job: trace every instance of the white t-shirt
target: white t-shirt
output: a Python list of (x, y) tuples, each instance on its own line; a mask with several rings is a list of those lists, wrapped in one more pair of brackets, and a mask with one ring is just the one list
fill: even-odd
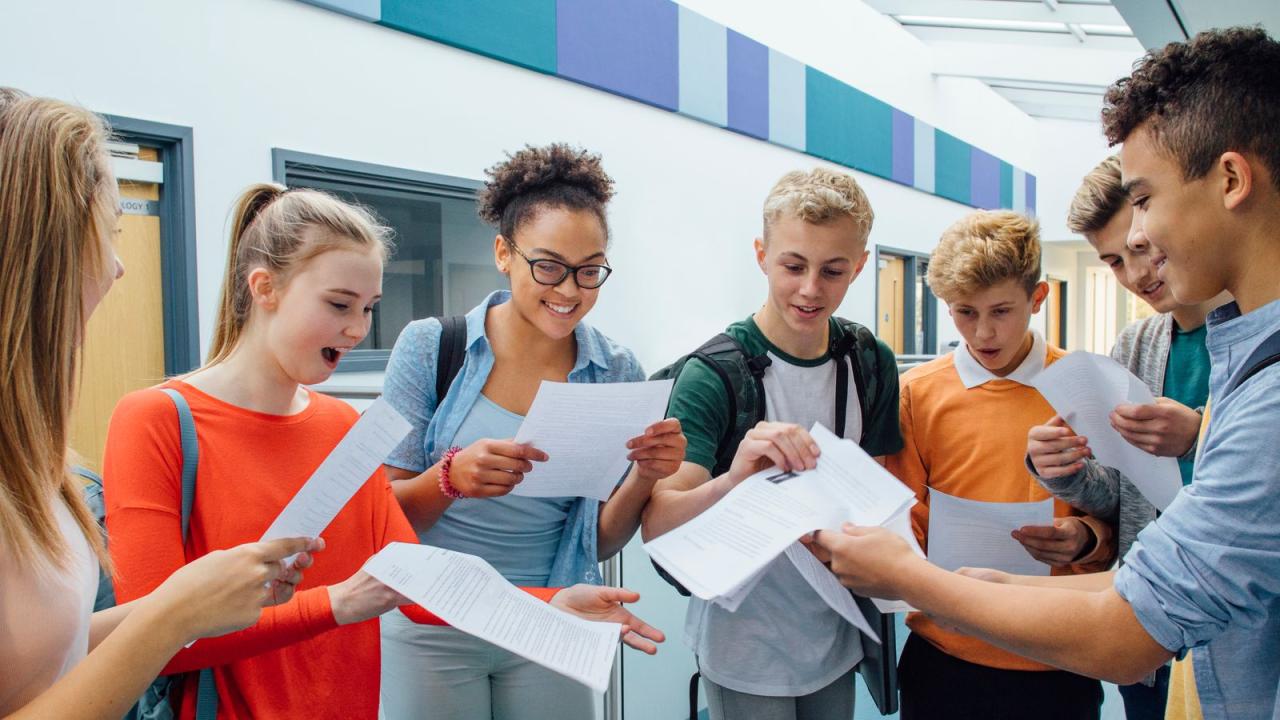
[(90, 623), (98, 584), (99, 566), (95, 555), (65, 503), (59, 498), (52, 503), (58, 527), (70, 547), (70, 561), (64, 570), (48, 560), (23, 566), (0, 545), (0, 717), (16, 711), (39, 695), (65, 674), (88, 653)]
[[(760, 581), (734, 613), (696, 597), (690, 598), (685, 627), (685, 640), (698, 657), (700, 672), (711, 682), (737, 692), (776, 697), (800, 696), (819, 691), (845, 674), (860, 662), (863, 656), (859, 631), (823, 602), (785, 555), (775, 558)], [(835, 360), (808, 363), (770, 353), (771, 364), (763, 375), (767, 420), (794, 423), (809, 429), (816, 420), (834, 431), (836, 374)], [(845, 437), (860, 438), (863, 419), (855, 382), (849, 377)]]

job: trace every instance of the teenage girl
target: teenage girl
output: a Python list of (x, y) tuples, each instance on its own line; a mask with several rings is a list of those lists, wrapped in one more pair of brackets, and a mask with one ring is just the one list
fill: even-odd
[(80, 341), (90, 315), (124, 270), (112, 248), (120, 201), (105, 149), (107, 130), (96, 114), (63, 103), (0, 87), (0, 369), (0, 417), (0, 553), (0, 718), (116, 719), (124, 715), (173, 654), (196, 638), (233, 631), (256, 622), (263, 605), (289, 599), (311, 557), (304, 553), (290, 574), (281, 574), (279, 559), (297, 552), (320, 549), (321, 544), (299, 539), (255, 543), (208, 555), (169, 576), (158, 577), (153, 593), (93, 614), (100, 560), (109, 569), (99, 528), (83, 502), (81, 486), (69, 466), (67, 433), (76, 388)]
[[(630, 441), (632, 467), (607, 502), (582, 497), (532, 498), (508, 494), (546, 453), (511, 441), (543, 381), (598, 383), (644, 380), (636, 356), (584, 322), (610, 273), (606, 208), (614, 187), (596, 155), (563, 145), (523, 149), (491, 169), (479, 202), (481, 218), (498, 227), (493, 247), (497, 269), (509, 277), (510, 289), (495, 292), (466, 315), (465, 360), (445, 397), (436, 397), (436, 361), (443, 325), (432, 318), (411, 323), (399, 337), (388, 365), (383, 395), (413, 424), (413, 431), (387, 461), (397, 497), (423, 542), (484, 557), (514, 584), (538, 587), (600, 581), (598, 563), (619, 551), (634, 534), (654, 482), (676, 471), (684, 457), (685, 440), (677, 419), (660, 421)], [(383, 701), (388, 719), (424, 718), (591, 718), (594, 704), (590, 690), (492, 645), (449, 628), (419, 626), (392, 612), (383, 624)]]
[[(148, 591), (165, 574), (212, 550), (259, 537), (358, 418), (350, 405), (306, 388), (331, 376), (342, 356), (365, 338), (381, 291), (388, 232), (364, 210), (317, 191), (258, 185), (245, 191), (235, 211), (228, 264), (209, 362), (191, 375), (165, 383), (189, 402), (199, 435), (200, 457), (189, 539), (184, 547), (179, 522), (181, 451), (172, 401), (153, 388), (127, 395), (115, 410), (108, 436), (105, 465), (105, 495), (112, 554), (118, 566), (117, 596), (126, 599)], [(381, 469), (349, 501), (323, 533), (330, 551), (313, 567), (292, 601), (266, 612), (261, 621), (246, 630), (199, 643), (179, 653), (165, 670), (171, 673), (214, 667), (219, 718), (307, 717), (312, 718), (374, 718), (378, 707), (379, 653), (378, 616), (408, 601), (360, 570), (367, 559), (391, 541), (417, 541)], [(653, 634), (618, 604), (636, 597), (622, 590), (581, 587), (535, 593), (557, 605), (594, 619), (615, 619), (644, 634)], [(194, 717), (197, 680), (192, 673), (184, 685), (180, 717)], [(435, 617), (410, 604), (403, 612), (417, 622), (438, 623)]]

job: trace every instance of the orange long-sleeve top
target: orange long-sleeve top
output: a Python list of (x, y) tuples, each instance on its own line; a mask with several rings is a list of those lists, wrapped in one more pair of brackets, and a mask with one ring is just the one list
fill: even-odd
[[(905, 448), (885, 461), (888, 469), (914, 491), (919, 502), (912, 509), (912, 526), (919, 543), (928, 553), (929, 487), (952, 496), (984, 502), (1035, 502), (1051, 497), (1028, 472), (1024, 463), (1029, 429), (1053, 417), (1053, 409), (1035, 388), (1010, 380), (995, 380), (967, 389), (955, 366), (953, 353), (909, 370), (901, 379), (900, 420)], [(1018, 670), (1048, 670), (1052, 668), (998, 648), (976, 638), (944, 629), (922, 613), (909, 614), (907, 625), (944, 652), (969, 662), (995, 668)], [(1098, 538), (1097, 548), (1077, 564), (1064, 568), (1053, 568), (1053, 575), (1105, 571), (1114, 557), (1111, 527), (1056, 499), (1054, 517), (1081, 516)], [(1045, 366), (1064, 356), (1064, 351), (1050, 346), (1046, 351)], [(962, 346), (954, 352), (967, 352)]]
[[(104, 461), (106, 515), (116, 597), (123, 603), (149, 593), (181, 566), (211, 551), (257, 540), (359, 417), (345, 402), (312, 392), (305, 410), (289, 417), (259, 413), (226, 403), (177, 380), (164, 384), (179, 391), (190, 405), (199, 441), (198, 473), (187, 544), (182, 543), (180, 516), (182, 455), (177, 415), (173, 402), (155, 388), (133, 392), (119, 401), (110, 423)], [(377, 714), (380, 671), (378, 618), (338, 627), (331, 609), (327, 587), (349, 578), (376, 552), (391, 542), (418, 542), (381, 468), (356, 493), (323, 533), (326, 543), (289, 602), (265, 609), (255, 626), (219, 637), (202, 639), (177, 654), (163, 671), (170, 675), (213, 666), (221, 719), (289, 717), (328, 718), (373, 717)], [(195, 718), (195, 672), (182, 684), (180, 718)], [(412, 619), (423, 624), (445, 624), (415, 604), (401, 608)], [(552, 588), (527, 590), (547, 601), (557, 590)]]

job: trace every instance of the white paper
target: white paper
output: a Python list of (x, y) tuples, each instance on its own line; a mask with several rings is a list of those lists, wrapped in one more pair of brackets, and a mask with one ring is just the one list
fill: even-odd
[(619, 623), (593, 622), (563, 612), (512, 585), (484, 560), (475, 556), (412, 543), (390, 543), (365, 564), (364, 571), (457, 628), (604, 693), (607, 688), (622, 628)]
[[(906, 507), (882, 526), (906, 540), (913, 551), (923, 559), (926, 555), (920, 547), (911, 524), (911, 507)], [(877, 598), (871, 598), (873, 603), (881, 613), (890, 614), (917, 611), (914, 607), (902, 600), (889, 600)]]
[(1023, 545), (1011, 536), (1012, 531), (1027, 525), (1050, 526), (1053, 521), (1053, 498), (1035, 502), (984, 502), (953, 497), (930, 487), (929, 503), (928, 560), (950, 572), (963, 567), (993, 568), (1020, 575), (1048, 575), (1051, 567), (1031, 557)]
[(821, 451), (815, 470), (789, 473), (770, 468), (746, 479), (705, 512), (643, 546), (652, 558), (698, 597), (709, 600), (724, 596), (730, 596), (802, 535), (816, 529), (839, 528), (844, 521), (871, 526), (880, 524), (914, 502), (914, 494), (850, 440), (841, 440), (818, 424), (811, 432)]
[(831, 571), (814, 557), (812, 553), (800, 543), (795, 542), (786, 549), (785, 554), (801, 575), (825, 603), (864, 634), (878, 644), (880, 640), (879, 635), (869, 625), (849, 590), (843, 586)]
[(512, 494), (533, 497), (588, 497), (606, 501), (629, 467), (627, 441), (642, 434), (647, 427), (663, 419), (674, 380), (669, 380), (617, 383), (563, 383), (543, 381), (515, 438), (516, 442), (530, 444), (549, 455), (548, 461), (533, 463), (533, 468), (514, 489)]
[(390, 453), (411, 430), (411, 425), (384, 399), (379, 398), (366, 411), (326, 458), (264, 533), (262, 540), (292, 537), (319, 537), (338, 513), (373, 474)]
[(1053, 363), (1034, 378), (1032, 384), (1076, 433), (1086, 437), (1097, 462), (1116, 469), (1126, 476), (1158, 510), (1164, 510), (1182, 487), (1181, 476), (1176, 459), (1152, 455), (1130, 444), (1110, 424), (1109, 415), (1119, 403), (1148, 404), (1156, 401), (1149, 389), (1140, 379), (1109, 357), (1076, 351)]
[(767, 565), (758, 571), (747, 580), (727, 593), (717, 597), (712, 601), (730, 612), (736, 612), (743, 601), (765, 576), (771, 564)]

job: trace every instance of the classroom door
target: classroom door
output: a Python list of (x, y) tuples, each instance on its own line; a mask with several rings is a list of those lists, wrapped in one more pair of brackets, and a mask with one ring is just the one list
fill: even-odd
[(878, 260), (877, 335), (897, 354), (904, 354), (905, 292), (905, 263), (903, 258), (889, 255), (881, 255)]
[[(78, 401), (72, 415), (70, 444), (85, 465), (100, 471), (109, 418), (118, 400), (129, 392), (162, 382), (165, 372), (160, 219), (159, 215), (160, 183), (121, 179), (119, 186), (123, 215), (120, 219), (120, 232), (116, 239), (116, 251), (125, 267), (125, 276), (116, 283), (89, 320), (82, 350), (82, 364)], [(161, 177), (157, 150), (150, 148), (136, 148), (136, 158), (127, 158), (130, 167), (149, 171), (129, 174)]]

